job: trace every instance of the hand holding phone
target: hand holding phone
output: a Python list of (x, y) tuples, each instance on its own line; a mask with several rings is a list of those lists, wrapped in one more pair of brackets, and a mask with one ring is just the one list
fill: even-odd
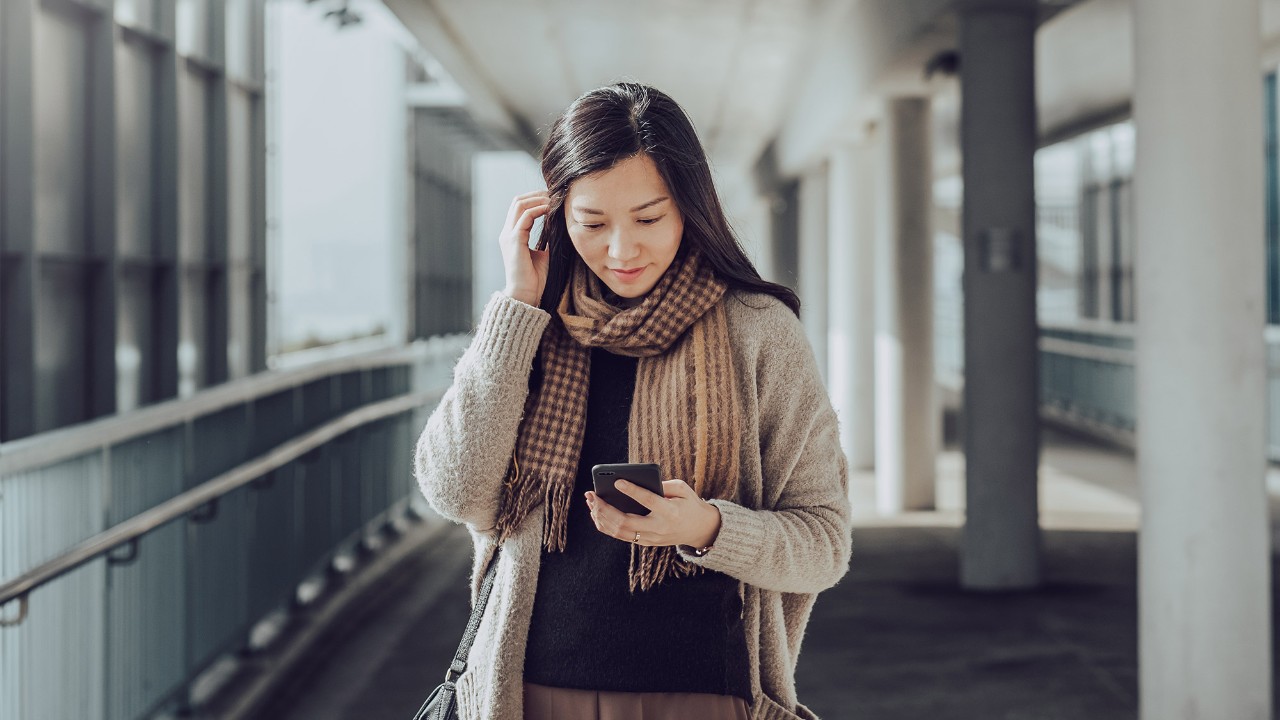
[(596, 495), (620, 511), (640, 515), (648, 515), (650, 510), (617, 489), (614, 484), (617, 479), (625, 479), (652, 492), (660, 497), (665, 497), (661, 480), (660, 466), (655, 463), (614, 463), (594, 465), (592, 469), (592, 475)]

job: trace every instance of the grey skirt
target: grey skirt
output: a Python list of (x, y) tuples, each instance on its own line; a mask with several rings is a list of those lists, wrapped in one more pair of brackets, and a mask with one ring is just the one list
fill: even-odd
[(749, 709), (745, 700), (735, 696), (699, 693), (661, 692), (626, 692), (596, 691), (559, 688), (523, 682), (524, 720), (667, 720), (673, 718), (696, 718), (700, 720), (749, 720)]

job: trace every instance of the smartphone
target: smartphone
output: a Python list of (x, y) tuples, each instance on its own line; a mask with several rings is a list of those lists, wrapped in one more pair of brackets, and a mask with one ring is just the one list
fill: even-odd
[(595, 492), (599, 497), (621, 511), (641, 515), (648, 515), (650, 511), (638, 502), (615, 488), (614, 483), (619, 478), (628, 480), (634, 484), (647, 489), (660, 497), (664, 496), (661, 479), (660, 466), (655, 463), (617, 463), (613, 464), (599, 464), (592, 467), (592, 474)]

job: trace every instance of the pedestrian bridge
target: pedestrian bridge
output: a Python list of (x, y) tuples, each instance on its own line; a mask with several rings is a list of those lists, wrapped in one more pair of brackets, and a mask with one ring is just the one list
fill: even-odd
[[(426, 506), (411, 477), (413, 443), (469, 337), (457, 334), (398, 348), (306, 362), (115, 417), (6, 444), (0, 457), (0, 589), (5, 624), (0, 633), (0, 718), (94, 717), (406, 718), (443, 676), (468, 615), (469, 536)], [(1136, 533), (1140, 502), (1132, 452), (1072, 433), (1045, 430), (1040, 479), (1044, 583), (1035, 589), (993, 592), (962, 591), (958, 578), (964, 507), (963, 457), (952, 443), (939, 458), (937, 507), (888, 516), (875, 511), (875, 474), (859, 471), (850, 480), (856, 523), (851, 573), (818, 600), (796, 677), (801, 700), (825, 718), (1135, 717), (1137, 703)], [(1071, 356), (1056, 334), (1045, 334), (1043, 363), (1060, 363)], [(1048, 400), (1045, 415), (1062, 412), (1057, 400)]]

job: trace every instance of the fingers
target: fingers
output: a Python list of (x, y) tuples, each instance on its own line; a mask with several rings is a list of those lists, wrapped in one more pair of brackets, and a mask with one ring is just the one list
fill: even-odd
[(619, 479), (615, 481), (614, 487), (626, 495), (634, 499), (651, 512), (657, 508), (663, 498), (656, 495), (647, 489), (623, 479)]
[(651, 527), (651, 519), (646, 517), (623, 512), (602, 500), (594, 492), (588, 491), (586, 495), (592, 519), (599, 531), (616, 539), (627, 542), (633, 542), (638, 531), (643, 536), (638, 544), (649, 546), (657, 543), (651, 541), (660, 537), (661, 533)]
[(522, 237), (527, 238), (537, 217), (546, 213), (550, 206), (550, 202), (545, 202), (529, 207), (521, 214), (515, 227)]
[(516, 196), (513, 200), (506, 219), (505, 226), (509, 228), (515, 226), (518, 218), (529, 208), (537, 205), (549, 203), (550, 197), (548, 191), (544, 190), (535, 190)]
[(675, 497), (687, 497), (696, 496), (695, 490), (682, 479), (670, 479), (662, 482), (664, 496), (668, 498)]

